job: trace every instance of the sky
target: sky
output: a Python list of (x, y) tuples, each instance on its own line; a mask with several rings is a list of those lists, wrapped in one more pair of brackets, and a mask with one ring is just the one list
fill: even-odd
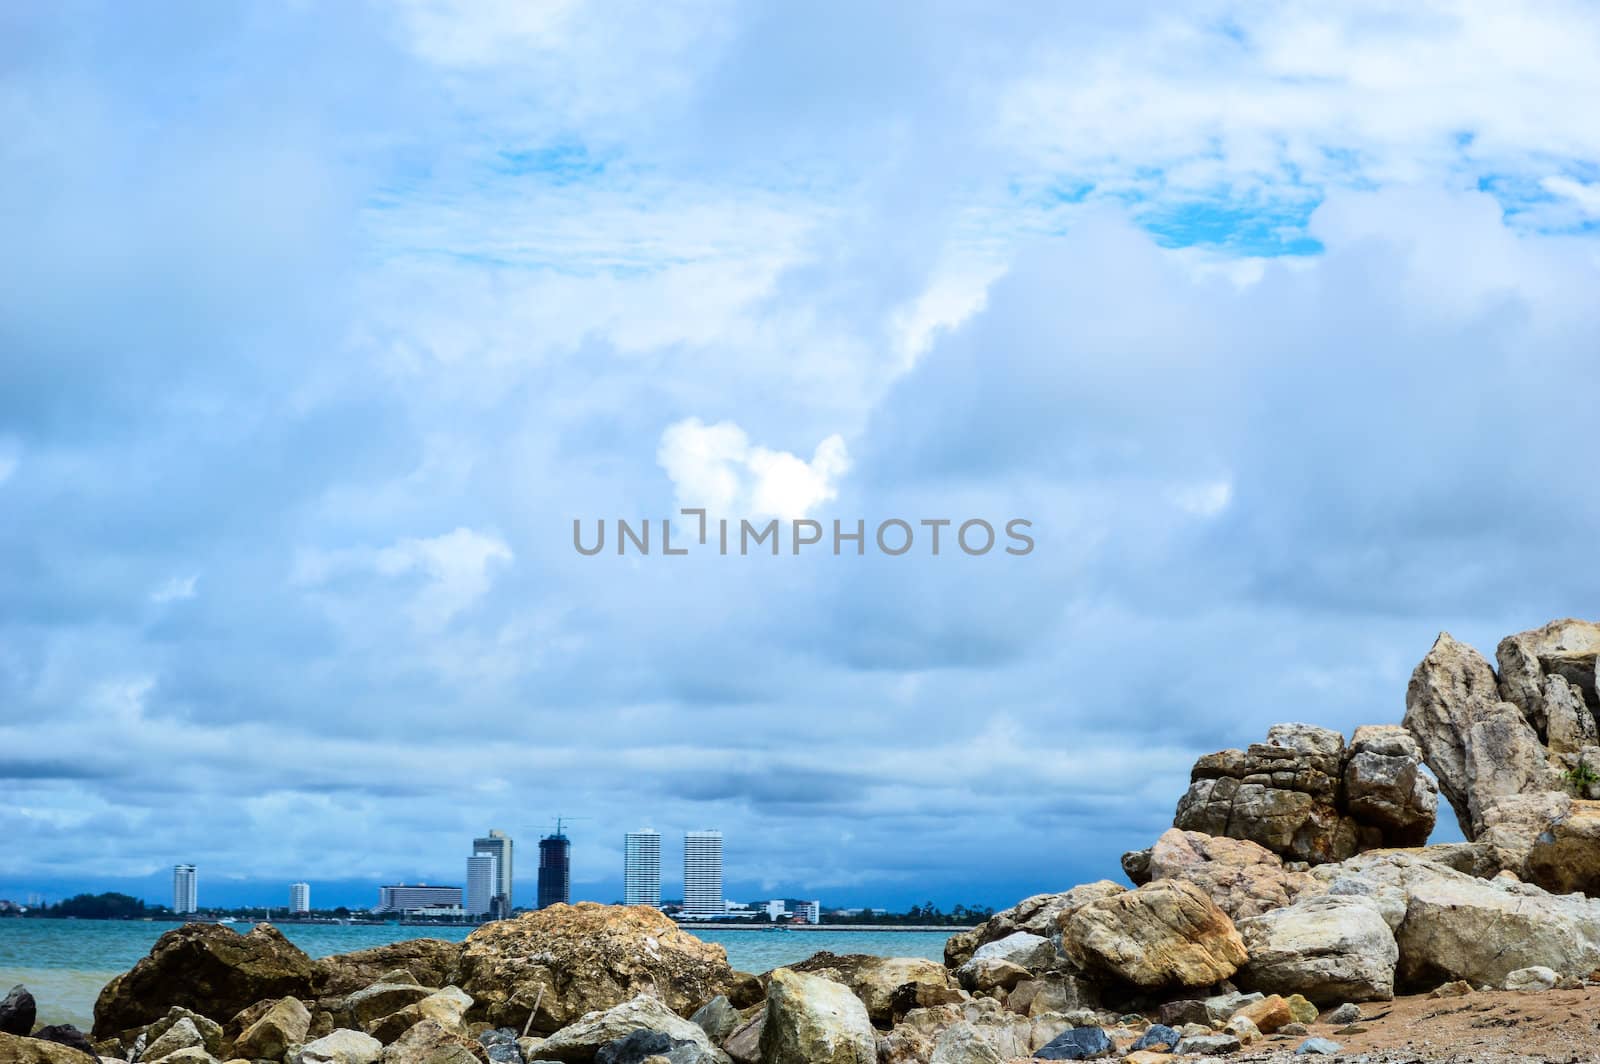
[[(471, 837), (497, 827), (517, 838), (517, 903), (532, 903), (537, 837), (568, 816), (575, 897), (620, 897), (624, 831), (661, 830), (667, 896), (676, 892), (684, 830), (721, 828), (730, 897), (817, 897), (827, 905), (994, 904), (1118, 873), (1117, 857), (1166, 829), (1194, 758), (1293, 719), (1341, 729), (1400, 720), (1408, 674), (1441, 629), (1480, 647), (1557, 617), (1596, 615), (1595, 391), (1600, 363), (1600, 9), (1581, 3), (832, 4), (378, 1), (5, 5), (0, 21), (0, 897), (120, 889), (167, 903), (173, 863), (199, 865), (201, 904), (284, 904), (290, 881), (310, 880), (317, 904), (372, 904), (378, 882), (462, 882)], [(574, 550), (573, 523), (662, 521), (683, 507), (728, 520), (867, 523), (868, 550), (665, 555)], [(948, 537), (974, 518), (1001, 529), (997, 549), (969, 557)], [(870, 531), (891, 518), (912, 526), (912, 550), (880, 552)], [(1004, 553), (1009, 520), (1027, 520), (1032, 551)], [(953, 520), (935, 557), (921, 520)]]

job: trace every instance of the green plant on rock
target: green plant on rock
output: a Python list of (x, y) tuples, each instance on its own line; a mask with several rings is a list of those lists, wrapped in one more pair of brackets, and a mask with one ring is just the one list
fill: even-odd
[(1587, 792), (1593, 785), (1600, 782), (1600, 772), (1588, 765), (1586, 760), (1581, 755), (1577, 765), (1563, 774), (1563, 779), (1568, 787), (1575, 795), (1580, 796)]

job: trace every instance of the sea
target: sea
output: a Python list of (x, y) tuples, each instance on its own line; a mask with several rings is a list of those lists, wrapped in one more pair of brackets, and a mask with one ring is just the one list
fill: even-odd
[[(145, 956), (160, 935), (178, 925), (168, 922), (116, 921), (0, 918), (0, 997), (14, 984), (25, 984), (38, 1001), (40, 1023), (71, 1023), (85, 1030), (92, 1026), (94, 1002), (103, 986)], [(941, 959), (949, 931), (862, 931), (750, 929), (696, 931), (697, 937), (724, 945), (734, 969), (758, 973), (802, 960), (820, 951)], [(318, 957), (423, 937), (460, 941), (473, 929), (466, 927), (423, 927), (392, 925), (281, 924), (278, 928), (305, 953)], [(250, 924), (234, 925), (239, 932), (248, 931)]]

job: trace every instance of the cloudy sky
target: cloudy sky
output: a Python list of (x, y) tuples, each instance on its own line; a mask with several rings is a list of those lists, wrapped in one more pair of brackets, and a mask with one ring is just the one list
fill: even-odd
[[(470, 836), (496, 826), (520, 840), (518, 903), (532, 901), (535, 839), (559, 814), (573, 817), (575, 895), (618, 897), (624, 830), (661, 829), (671, 881), (686, 828), (724, 830), (731, 896), (819, 896), (826, 904), (994, 903), (1104, 875), (1168, 824), (1193, 758), (1295, 719), (1341, 728), (1400, 719), (1406, 676), (1441, 628), (1478, 645), (1598, 603), (1595, 391), (1600, 367), (1600, 15), (1587, 3), (1038, 5), (769, 3), (375, 2), (6, 5), (0, 24), (0, 896), (125, 888), (165, 902), (174, 861), (201, 866), (201, 902), (284, 901), (289, 880), (312, 880), (318, 903), (370, 903), (377, 881), (460, 881)], [(572, 521), (662, 519), (694, 505), (728, 518), (1031, 520), (1032, 553), (767, 556), (581, 556)]]

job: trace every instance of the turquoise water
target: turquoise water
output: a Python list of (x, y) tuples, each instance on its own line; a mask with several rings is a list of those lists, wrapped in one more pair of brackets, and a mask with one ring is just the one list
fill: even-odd
[[(0, 919), (0, 996), (15, 983), (25, 983), (38, 1001), (41, 1023), (73, 1023), (86, 1029), (92, 1022), (93, 1002), (106, 982), (134, 965), (174, 923), (37, 919)], [(819, 951), (942, 959), (947, 932), (736, 931), (702, 931), (698, 937), (724, 946), (735, 969), (761, 972), (811, 956)], [(315, 958), (421, 937), (461, 941), (471, 928), (288, 924), (279, 926), (286, 937)], [(235, 929), (247, 932), (249, 924), (238, 924)]]

